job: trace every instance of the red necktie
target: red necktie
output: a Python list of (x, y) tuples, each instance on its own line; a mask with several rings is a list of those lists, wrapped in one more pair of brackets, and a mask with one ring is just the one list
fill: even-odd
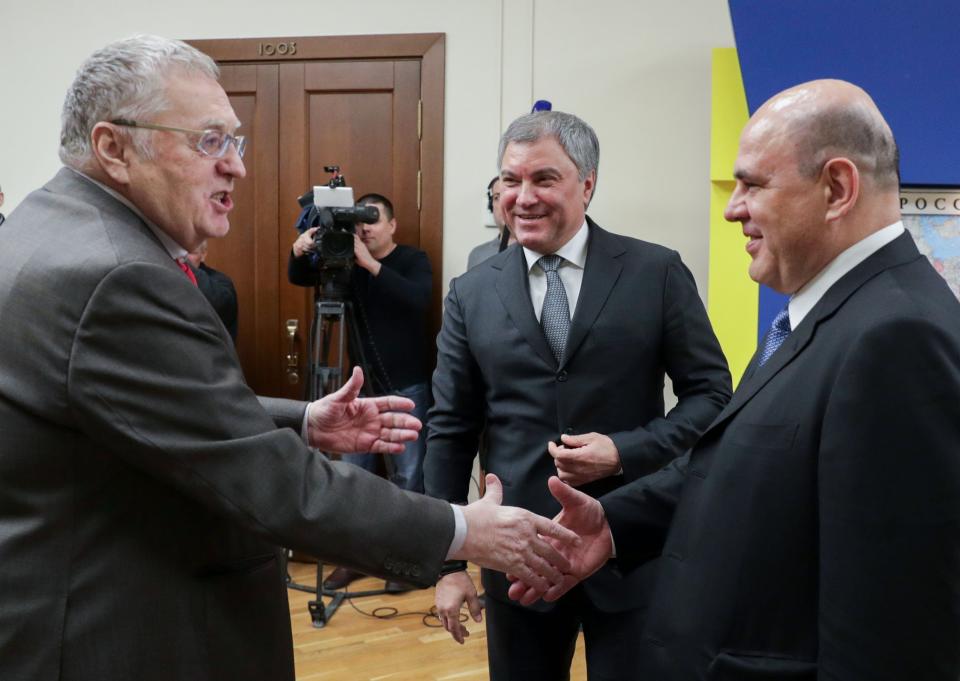
[(199, 286), (195, 275), (192, 270), (183, 259), (177, 259), (176, 261), (181, 270), (185, 273), (194, 286)]

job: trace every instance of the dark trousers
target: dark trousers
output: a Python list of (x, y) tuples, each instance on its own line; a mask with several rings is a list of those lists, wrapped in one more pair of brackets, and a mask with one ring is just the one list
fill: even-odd
[(560, 600), (551, 612), (538, 612), (518, 605), (504, 603), (487, 596), (485, 605), (487, 646), (491, 681), (568, 681), (578, 633), (582, 626), (584, 635), (588, 681), (636, 681), (639, 667), (640, 640), (645, 610), (608, 613), (597, 610), (585, 596), (582, 586), (578, 586)]

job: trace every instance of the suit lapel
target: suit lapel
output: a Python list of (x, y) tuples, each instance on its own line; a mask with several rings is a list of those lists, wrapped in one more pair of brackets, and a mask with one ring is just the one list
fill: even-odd
[(557, 364), (533, 311), (530, 299), (527, 268), (522, 248), (514, 246), (508, 252), (504, 259), (491, 264), (495, 269), (499, 269), (495, 289), (509, 317), (531, 347), (551, 366)]
[(595, 323), (624, 267), (617, 258), (625, 250), (605, 231), (588, 218), (589, 238), (587, 255), (579, 297), (571, 325), (561, 367), (569, 363)]
[(905, 233), (870, 256), (845, 275), (829, 289), (796, 329), (791, 333), (778, 350), (762, 367), (756, 367), (757, 355), (755, 354), (731, 400), (706, 431), (710, 431), (734, 415), (775, 376), (809, 345), (819, 324), (834, 315), (855, 292), (881, 272), (921, 257), (909, 233)]

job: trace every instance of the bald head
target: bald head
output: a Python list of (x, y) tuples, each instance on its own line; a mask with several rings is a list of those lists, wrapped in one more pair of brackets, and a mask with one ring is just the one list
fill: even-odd
[(755, 123), (779, 127), (781, 134), (790, 135), (800, 173), (810, 178), (817, 176), (826, 162), (833, 157), (845, 157), (853, 162), (864, 179), (870, 179), (878, 190), (885, 192), (897, 190), (899, 186), (899, 153), (891, 130), (871, 97), (861, 88), (842, 80), (818, 80), (801, 84), (779, 93), (765, 103), (754, 115)]
[(749, 271), (753, 279), (783, 293), (794, 294), (839, 254), (872, 233), (899, 220), (898, 157), (893, 135), (873, 101), (862, 89), (844, 81), (822, 80), (797, 85), (774, 96), (755, 112), (742, 133), (734, 173), (737, 183), (724, 215), (728, 220), (741, 223), (744, 235), (749, 239), (746, 248), (752, 259)]

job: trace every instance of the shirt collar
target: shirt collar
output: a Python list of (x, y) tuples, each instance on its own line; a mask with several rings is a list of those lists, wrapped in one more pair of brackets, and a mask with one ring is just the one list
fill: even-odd
[[(554, 253), (560, 256), (569, 263), (581, 269), (585, 268), (589, 232), (585, 218), (580, 227), (570, 240)], [(547, 254), (537, 252), (527, 248), (523, 247), (524, 254), (526, 258), (528, 273), (542, 256)]]
[(128, 208), (141, 219), (161, 243), (172, 259), (178, 260), (185, 258), (188, 252), (166, 233), (151, 221), (130, 201), (120, 193), (80, 171), (73, 168), (66, 168), (104, 191), (109, 195)]
[(873, 233), (843, 251), (796, 293), (790, 298), (788, 311), (792, 330), (796, 328), (828, 290), (846, 274), (881, 248), (899, 237), (905, 230), (902, 222), (898, 221)]

